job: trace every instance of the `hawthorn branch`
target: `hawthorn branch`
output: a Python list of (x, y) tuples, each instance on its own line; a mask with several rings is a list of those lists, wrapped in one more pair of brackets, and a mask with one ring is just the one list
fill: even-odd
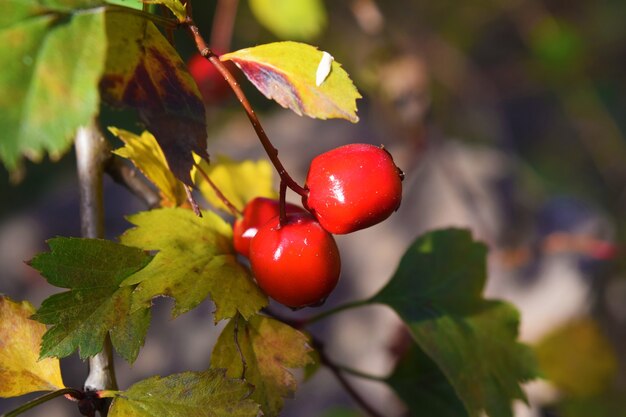
[(211, 46), (218, 51), (228, 51), (230, 48), (235, 19), (238, 7), (238, 0), (218, 0), (212, 24), (211, 36), (210, 38)]
[(200, 54), (212, 63), (228, 83), (245, 111), (262, 145), (270, 160), (276, 169), (281, 179), (288, 187), (301, 196), (305, 196), (309, 193), (305, 188), (299, 185), (288, 173), (278, 157), (278, 151), (272, 144), (269, 138), (265, 132), (256, 114), (236, 79), (227, 67), (221, 62), (219, 58), (208, 46), (199, 32), (200, 31), (189, 14), (184, 24), (187, 30), (193, 38)]
[[(104, 238), (104, 232), (103, 174), (106, 161), (110, 152), (110, 147), (96, 124), (94, 119), (89, 125), (80, 127), (76, 132), (75, 145), (79, 186), (81, 231), (84, 238)], [(110, 339), (107, 334), (103, 345), (103, 349), (100, 353), (89, 359), (89, 374), (84, 384), (84, 390), (89, 391), (96, 391), (108, 389), (117, 389), (112, 353), (112, 348)], [(99, 409), (100, 415), (106, 417), (109, 404), (103, 403)]]
[(105, 170), (111, 179), (128, 189), (131, 193), (140, 199), (150, 208), (155, 208), (159, 206), (160, 202), (160, 198), (159, 194), (137, 175), (137, 171), (124, 162), (121, 158), (113, 154), (111, 154), (105, 166)]

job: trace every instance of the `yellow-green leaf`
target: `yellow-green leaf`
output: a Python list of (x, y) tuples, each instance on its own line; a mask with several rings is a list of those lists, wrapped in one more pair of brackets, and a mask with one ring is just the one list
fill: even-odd
[(261, 45), (225, 54), (219, 58), (224, 61), (230, 60), (236, 63), (255, 87), (268, 98), (274, 100), (284, 107), (292, 110), (297, 114), (319, 119), (338, 118), (346, 119), (354, 123), (358, 121), (356, 101), (361, 96), (346, 72), (336, 60), (332, 61), (329, 74), (319, 86), (316, 83), (316, 74), (322, 60), (323, 52), (308, 44), (287, 41)]
[(327, 21), (326, 11), (322, 0), (250, 0), (249, 3), (251, 10), (258, 21), (269, 30), (281, 39), (298, 40), (308, 40), (319, 35), (326, 25)]
[(124, 142), (125, 146), (112, 151), (116, 154), (132, 161), (139, 170), (159, 189), (162, 200), (162, 206), (170, 207), (183, 205), (186, 200), (186, 194), (183, 185), (173, 174), (169, 168), (164, 154), (154, 136), (149, 131), (144, 131), (140, 136), (128, 131), (109, 126), (109, 130), (116, 136)]
[(137, 308), (149, 306), (152, 298), (162, 295), (172, 297), (177, 301), (172, 314), (176, 316), (193, 309), (209, 295), (216, 305), (215, 321), (232, 317), (238, 312), (248, 318), (267, 304), (267, 299), (252, 280), (248, 269), (237, 262), (232, 241), (232, 227), (214, 212), (202, 211), (202, 219), (189, 210), (178, 208), (166, 208), (135, 214), (127, 219), (137, 227), (127, 231), (120, 239), (122, 243), (148, 250), (159, 250), (149, 266), (124, 280), (123, 285), (139, 284), (133, 294), (133, 301)]
[(602, 333), (597, 323), (589, 318), (584, 318), (569, 323), (553, 332), (540, 342), (536, 349), (537, 356), (541, 369), (545, 374), (548, 380), (555, 384), (568, 395), (580, 398), (603, 394), (609, 389), (618, 371), (618, 361), (614, 350), (610, 343)]
[(143, 0), (144, 3), (149, 4), (161, 4), (167, 7), (176, 17), (180, 22), (184, 22), (187, 16), (186, 10), (184, 5), (178, 0)]
[(258, 415), (259, 406), (248, 398), (251, 387), (241, 381), (226, 378), (222, 369), (210, 369), (204, 372), (185, 372), (164, 377), (154, 377), (138, 382), (125, 391), (116, 393), (109, 413), (109, 417), (186, 417), (193, 416), (216, 417), (254, 417)]
[(46, 326), (29, 318), (35, 311), (32, 305), (27, 302), (18, 303), (5, 296), (0, 296), (0, 397), (11, 397), (37, 391), (49, 391), (64, 388), (58, 358), (49, 358), (39, 361), (39, 351), (42, 337), (46, 330)]
[[(235, 161), (225, 156), (218, 156), (216, 161), (209, 163), (207, 161), (196, 158), (200, 166), (211, 180), (234, 206), (240, 210), (251, 200), (256, 197), (276, 198), (276, 193), (274, 189), (272, 180), (273, 168), (267, 160), (260, 160), (256, 162), (247, 160), (241, 162)], [(194, 182), (199, 188), (205, 199), (215, 207), (221, 210), (228, 211), (228, 209), (197, 169), (192, 172)]]
[[(240, 350), (247, 364), (245, 379), (256, 388), (250, 397), (260, 404), (265, 416), (277, 416), (283, 406), (284, 398), (292, 398), (296, 389), (296, 381), (287, 368), (302, 368), (315, 361), (311, 355), (313, 351), (309, 345), (307, 336), (284, 323), (268, 317), (256, 315), (250, 318), (247, 322), (237, 318), (231, 320), (220, 336), (212, 354), (211, 363), (213, 367), (226, 368), (228, 377), (241, 378), (243, 369)], [(235, 343), (236, 336), (239, 348)]]

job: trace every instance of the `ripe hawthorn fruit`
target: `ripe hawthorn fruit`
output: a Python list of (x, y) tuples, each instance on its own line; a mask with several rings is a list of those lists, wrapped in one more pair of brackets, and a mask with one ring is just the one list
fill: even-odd
[(230, 88), (228, 84), (215, 66), (200, 54), (196, 52), (189, 60), (187, 64), (189, 72), (197, 85), (205, 103), (218, 103), (222, 101), (228, 96)]
[(302, 199), (304, 205), (317, 219), (326, 230), (335, 234), (344, 234), (367, 228), (388, 218), (400, 206), (402, 195), (402, 181), (404, 174), (395, 164), (391, 155), (384, 148), (366, 144), (349, 144), (321, 154), (314, 158), (308, 171), (305, 188), (309, 191)]
[[(243, 217), (237, 219), (234, 224), (233, 229), (233, 239), (235, 250), (240, 254), (246, 257), (249, 257), (250, 242), (257, 232), (259, 228), (273, 218), (279, 215), (279, 201), (273, 199), (262, 197), (257, 197), (247, 203), (243, 211)], [(286, 203), (286, 213), (306, 213), (305, 209), (294, 204)]]
[(250, 244), (250, 259), (252, 271), (260, 288), (273, 299), (291, 308), (321, 305), (336, 286), (340, 274), (341, 264), (338, 248), (332, 235), (322, 228), (318, 221), (308, 213), (288, 213), (285, 222), (281, 225), (279, 217), (275, 217), (260, 228)]

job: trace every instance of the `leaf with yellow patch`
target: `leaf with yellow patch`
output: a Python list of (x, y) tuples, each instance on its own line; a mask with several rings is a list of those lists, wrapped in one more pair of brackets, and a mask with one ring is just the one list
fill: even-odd
[(252, 280), (249, 271), (237, 261), (232, 242), (232, 227), (215, 213), (210, 211), (202, 211), (203, 217), (199, 217), (189, 210), (178, 208), (165, 208), (136, 214), (127, 219), (137, 227), (127, 231), (120, 239), (122, 243), (148, 250), (159, 250), (153, 260), (147, 267), (126, 279), (121, 285), (138, 285), (133, 294), (133, 302), (138, 309), (150, 307), (152, 298), (163, 295), (171, 297), (177, 300), (172, 315), (177, 316), (192, 309), (210, 295), (216, 306), (215, 321), (235, 316), (239, 312), (245, 317), (251, 316), (267, 304), (267, 299)]
[[(296, 389), (296, 381), (287, 368), (302, 368), (314, 361), (307, 336), (293, 328), (277, 320), (268, 317), (256, 315), (250, 318), (247, 322), (238, 318), (231, 320), (220, 336), (212, 354), (211, 361), (212, 367), (226, 368), (228, 377), (240, 378), (243, 372), (243, 368), (240, 351), (246, 362), (245, 379), (256, 388), (250, 397), (260, 404), (265, 415), (273, 416), (278, 415), (284, 404), (284, 398), (292, 398)], [(239, 348), (235, 343), (236, 336)]]
[(186, 202), (186, 194), (183, 185), (173, 174), (169, 168), (164, 154), (154, 136), (149, 131), (144, 131), (141, 135), (137, 135), (131, 132), (113, 127), (109, 127), (109, 131), (124, 142), (124, 146), (112, 152), (124, 158), (131, 160), (138, 169), (159, 189), (162, 201), (161, 205), (166, 207), (179, 206)]
[(241, 69), (252, 84), (268, 98), (274, 100), (284, 107), (292, 110), (297, 114), (319, 119), (338, 118), (346, 119), (354, 123), (358, 121), (356, 101), (361, 96), (346, 72), (337, 61), (333, 60), (330, 64), (330, 72), (318, 87), (316, 80), (317, 68), (326, 61), (322, 62), (323, 52), (312, 46), (302, 43), (288, 41), (261, 45), (232, 52), (219, 56), (222, 61), (231, 60)]
[[(272, 179), (273, 168), (267, 160), (260, 160), (256, 162), (247, 160), (239, 162), (224, 156), (218, 156), (216, 161), (210, 164), (206, 161), (196, 157), (200, 167), (217, 187), (232, 204), (241, 211), (250, 200), (256, 197), (277, 198)], [(216, 208), (228, 212), (228, 209), (197, 169), (192, 172), (194, 182), (199, 188), (204, 198)]]
[(51, 391), (64, 387), (58, 359), (49, 358), (38, 361), (41, 341), (43, 335), (46, 331), (46, 326), (29, 318), (35, 311), (32, 305), (27, 302), (18, 303), (5, 296), (0, 296), (0, 397), (13, 397), (37, 391)]

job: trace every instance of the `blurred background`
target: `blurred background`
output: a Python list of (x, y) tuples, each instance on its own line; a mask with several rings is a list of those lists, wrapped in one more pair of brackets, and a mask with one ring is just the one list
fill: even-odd
[[(305, 41), (331, 53), (350, 75), (364, 98), (358, 102), (360, 122), (322, 121), (300, 117), (270, 102), (250, 87), (245, 89), (291, 176), (303, 182), (309, 162), (317, 154), (348, 142), (384, 143), (406, 174), (402, 207), (389, 220), (370, 229), (337, 238), (345, 268), (338, 288), (322, 309), (372, 295), (388, 281), (407, 245), (424, 231), (449, 226), (466, 226), (490, 247), (488, 297), (510, 300), (521, 312), (520, 338), (535, 348), (545, 378), (526, 385), (530, 405), (515, 404), (516, 416), (626, 416), (626, 214), (626, 2), (619, 0), (590, 1), (574, 0), (379, 1), (367, 0), (276, 2), (268, 17), (266, 1), (192, 1), (196, 22), (218, 52), (286, 39)], [(0, 166), (0, 292), (18, 300), (29, 299), (36, 307), (55, 290), (22, 262), (46, 249), (45, 240), (58, 235), (80, 236), (74, 154), (70, 152), (59, 161), (28, 165), (22, 182), (12, 185), (7, 172)], [(213, 326), (209, 301), (174, 321), (169, 320), (171, 301), (158, 298), (146, 344), (132, 368), (118, 357), (118, 379), (122, 388), (151, 375), (205, 369), (221, 326)], [(338, 362), (375, 375), (388, 375), (402, 353), (402, 325), (391, 312), (380, 306), (345, 312), (311, 329), (327, 345), (328, 355)], [(265, 157), (247, 119), (232, 97), (206, 88), (210, 122), (209, 152), (240, 159)], [(350, 417), (364, 415), (323, 368), (286, 403), (284, 416)], [(105, 178), (106, 236), (113, 239), (129, 227), (123, 217), (147, 207), (122, 187)], [(379, 383), (350, 379), (383, 415), (402, 416), (406, 412), (394, 394)], [(73, 357), (61, 361), (65, 380), (69, 385), (82, 386), (87, 366)], [(102, 108), (102, 123), (141, 132), (133, 116)], [(61, 399), (28, 415), (77, 415)], [(176, 46), (186, 60), (193, 55), (193, 44), (182, 34), (175, 34)], [(286, 25), (275, 22), (282, 3), (290, 3)], [(0, 401), (0, 413), (24, 401), (20, 398)], [(312, 309), (298, 313), (310, 316)]]

